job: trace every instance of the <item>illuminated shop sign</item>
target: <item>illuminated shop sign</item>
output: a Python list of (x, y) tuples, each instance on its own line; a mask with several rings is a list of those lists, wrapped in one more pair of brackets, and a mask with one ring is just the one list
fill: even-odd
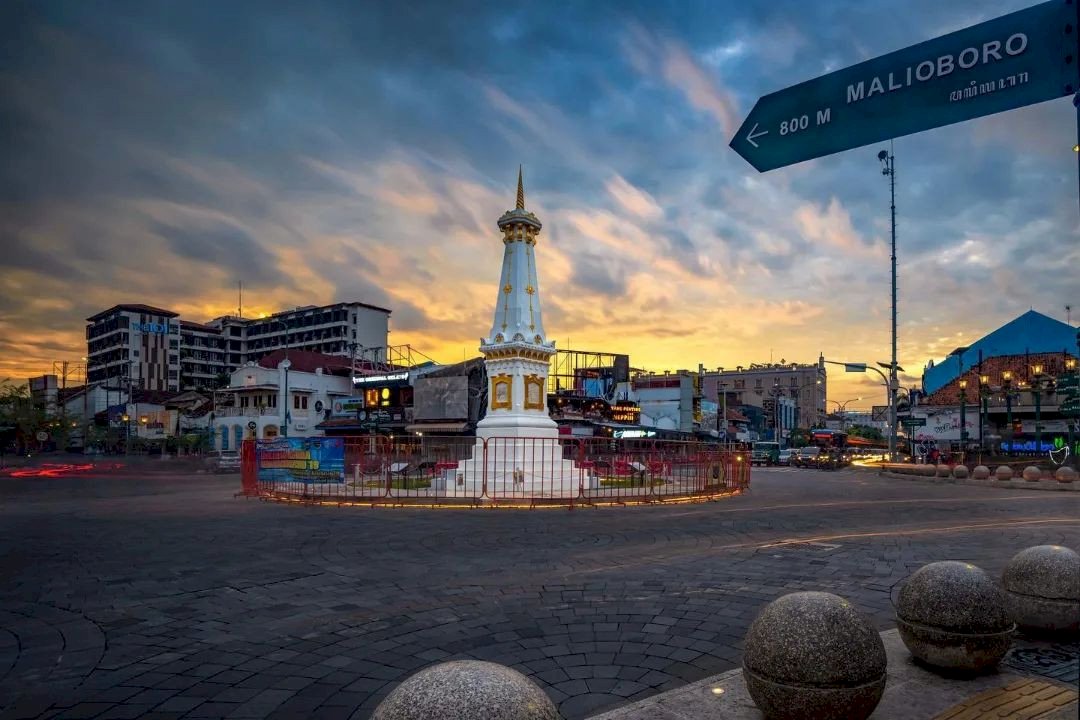
[(367, 376), (354, 376), (352, 379), (354, 385), (368, 384), (390, 382), (408, 380), (409, 374), (407, 371), (398, 373)]
[(613, 421), (631, 424), (636, 424), (640, 421), (641, 408), (635, 405), (616, 405), (611, 408), (611, 417)]
[(134, 330), (149, 333), (168, 334), (173, 332), (174, 326), (167, 323), (134, 323), (132, 326)]
[(633, 430), (614, 430), (614, 438), (642, 438), (655, 437), (657, 433), (655, 431), (647, 430)]

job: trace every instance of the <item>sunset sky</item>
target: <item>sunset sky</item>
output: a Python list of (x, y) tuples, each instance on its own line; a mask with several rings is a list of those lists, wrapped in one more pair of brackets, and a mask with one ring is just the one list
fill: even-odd
[[(495, 301), (502, 247), (495, 220), (513, 203), (518, 163), (525, 167), (527, 206), (545, 223), (537, 253), (547, 332), (562, 347), (630, 353), (632, 365), (656, 370), (780, 361), (889, 359), (888, 185), (871, 146), (762, 175), (726, 146), (758, 95), (1032, 4), (1021, 0), (853, 0), (849, 2), (475, 2), (6, 2), (0, 12), (0, 379), (49, 372), (53, 362), (85, 355), (85, 317), (119, 302), (140, 302), (172, 309), (197, 322), (237, 311), (237, 281), (244, 281), (244, 315), (354, 299), (392, 308), (392, 344), (410, 344), (443, 363), (474, 356)], [(914, 385), (923, 366), (1033, 307), (1063, 321), (1067, 302), (1080, 310), (1076, 268), (1080, 262), (1075, 109), (1065, 99), (896, 140), (901, 363)], [(867, 378), (830, 373), (829, 397), (883, 404), (883, 392)]]

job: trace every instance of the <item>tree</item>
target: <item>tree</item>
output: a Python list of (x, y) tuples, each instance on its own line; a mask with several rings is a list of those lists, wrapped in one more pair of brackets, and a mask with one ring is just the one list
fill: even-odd
[(789, 434), (789, 447), (805, 447), (809, 442), (809, 433), (806, 429), (800, 428), (793, 428)]
[[(45, 411), (34, 406), (30, 393), (29, 384), (13, 384), (9, 378), (0, 382), (0, 426), (3, 430), (5, 437), (9, 436), (23, 449), (30, 447), (38, 430), (43, 429), (47, 423)], [(5, 444), (11, 440), (4, 439)]]
[(880, 429), (872, 426), (860, 425), (854, 425), (847, 428), (847, 433), (851, 436), (859, 437), (873, 441), (884, 441), (884, 436)]

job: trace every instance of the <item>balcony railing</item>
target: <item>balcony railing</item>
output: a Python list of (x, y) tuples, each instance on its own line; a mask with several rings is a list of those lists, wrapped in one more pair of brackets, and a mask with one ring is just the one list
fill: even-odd
[(227, 406), (218, 408), (217, 417), (221, 418), (230, 417), (250, 417), (271, 416), (275, 417), (281, 415), (277, 408), (241, 407), (229, 407)]

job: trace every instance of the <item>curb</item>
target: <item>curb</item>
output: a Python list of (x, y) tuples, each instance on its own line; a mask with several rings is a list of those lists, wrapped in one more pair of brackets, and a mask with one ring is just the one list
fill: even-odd
[(981, 480), (969, 477), (962, 479), (951, 477), (939, 477), (897, 473), (882, 470), (878, 472), (879, 476), (888, 478), (933, 484), (950, 484), (1009, 489), (1020, 489), (1056, 492), (1075, 492), (1080, 491), (1080, 483), (1076, 482), (1064, 483), (1051, 479), (1041, 479), (1034, 482), (1021, 479), (1014, 479), (1003, 481), (992, 479)]

